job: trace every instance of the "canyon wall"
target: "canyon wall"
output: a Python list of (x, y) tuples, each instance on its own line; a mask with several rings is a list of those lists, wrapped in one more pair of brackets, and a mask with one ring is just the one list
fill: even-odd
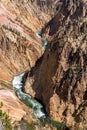
[[(5, 112), (11, 117), (13, 125), (15, 123), (13, 122), (19, 121), (24, 117), (29, 110), (18, 100), (12, 89), (11, 82), (13, 78), (13, 76), (21, 72), (28, 70), (30, 70), (32, 66), (34, 66), (37, 59), (43, 54), (42, 49), (42, 45), (41, 40), (38, 39), (35, 33), (38, 31), (40, 31), (44, 24), (50, 20), (52, 16), (51, 13), (48, 13), (43, 10), (41, 10), (41, 5), (37, 5), (39, 4), (36, 2), (29, 1), (25, 0), (0, 0), (0, 102), (3, 102), (3, 106), (2, 108), (3, 112)], [(32, 122), (31, 116), (29, 116), (29, 117)], [(15, 105), (15, 109), (14, 107)]]
[[(34, 66), (36, 61), (42, 54), (43, 53), (41, 49), (42, 48), (42, 44), (40, 40), (36, 37), (36, 32), (41, 30), (41, 29), (44, 25), (46, 23), (50, 20), (53, 14), (51, 10), (47, 5), (47, 8), (45, 4), (43, 7), (40, 1), (36, 1), (20, 0), (22, 1), (14, 0), (1, 0), (0, 3), (0, 43), (1, 41), (0, 48), (0, 70), (1, 76), (0, 74), (0, 79), (3, 80), (11, 81), (13, 76), (14, 75), (25, 70), (29, 70), (32, 66)], [(43, 9), (46, 8), (45, 10)], [(50, 4), (49, 2), (48, 4)]]
[(87, 129), (87, 1), (82, 0), (74, 1), (69, 1), (65, 0), (60, 2), (57, 8), (58, 9), (58, 13), (48, 22), (42, 30), (42, 33), (43, 37), (47, 38), (49, 41), (47, 48), (42, 58), (37, 62), (36, 66), (32, 70), (30, 74), (30, 76), (27, 82), (28, 86), (26, 84), (26, 91), (30, 93), (38, 99), (42, 101), (45, 106), (47, 112), (50, 116), (53, 119), (60, 122), (64, 122), (68, 125), (73, 126), (73, 129), (79, 127), (83, 129)]
[[(0, 81), (11, 81), (13, 76), (16, 74), (29, 69), (29, 76), (26, 83), (25, 90), (28, 93), (43, 103), (49, 116), (54, 120), (65, 123), (68, 125), (73, 127), (73, 129), (80, 128), (87, 130), (87, 0), (54, 0), (47, 0), (43, 1), (39, 0), (20, 0), (22, 1), (14, 0), (16, 1), (10, 0), (1, 0), (0, 3), (0, 42), (1, 40), (0, 49)], [(48, 45), (43, 55), (42, 50), (42, 45), (41, 41), (37, 37), (35, 33), (41, 30), (42, 37), (48, 39)], [(3, 101), (7, 99), (9, 105), (9, 98), (5, 98), (5, 94), (1, 96)], [(2, 89), (6, 86), (1, 86), (0, 92), (2, 93)], [(21, 112), (25, 113), (22, 108)], [(23, 107), (19, 105), (19, 109)], [(16, 98), (16, 103), (19, 102)], [(12, 94), (13, 97), (13, 91)]]

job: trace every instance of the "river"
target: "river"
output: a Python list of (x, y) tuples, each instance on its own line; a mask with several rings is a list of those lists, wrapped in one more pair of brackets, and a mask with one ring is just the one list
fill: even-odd
[[(26, 72), (20, 73), (22, 74), (15, 75), (12, 82), (13, 88), (18, 98), (24, 103), (28, 106), (32, 108), (33, 110), (34, 116), (44, 122), (47, 123), (51, 124), (59, 130), (62, 130), (65, 126), (62, 124), (52, 120), (46, 113), (42, 104), (37, 101), (37, 100), (33, 98), (29, 95), (23, 92), (23, 88), (25, 84), (26, 80), (24, 82), (24, 79), (25, 75), (27, 79), (28, 72), (24, 71)], [(42, 38), (40, 33), (38, 32), (35, 34), (39, 37), (37, 38), (40, 38), (43, 44), (42, 49), (44, 52), (48, 43), (48, 41), (46, 39)]]

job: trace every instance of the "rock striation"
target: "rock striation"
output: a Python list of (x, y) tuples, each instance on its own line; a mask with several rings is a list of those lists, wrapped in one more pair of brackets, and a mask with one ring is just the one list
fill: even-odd
[[(26, 83), (25, 87), (25, 91), (43, 103), (47, 113), (49, 114), (51, 118), (57, 121), (65, 123), (70, 126), (72, 126), (72, 129), (77, 129), (77, 128), (85, 130), (87, 129), (87, 0), (47, 0), (43, 1), (39, 0), (20, 0), (22, 1), (14, 0), (16, 1), (10, 0), (1, 0), (0, 3), (0, 42), (1, 40), (0, 49), (0, 80), (11, 81), (13, 76), (19, 72), (26, 71), (24, 70), (29, 70), (29, 74)], [(35, 33), (41, 30), (41, 36), (48, 39), (49, 43), (46, 50), (43, 55), (42, 49), (42, 45), (41, 40), (37, 37)]]
[(60, 1), (59, 5), (57, 7), (58, 12), (45, 26), (42, 30), (42, 35), (49, 40), (49, 43), (45, 52), (43, 56), (36, 64), (35, 68), (32, 68), (28, 82), (29, 87), (26, 85), (27, 90), (26, 91), (30, 93), (37, 98), (43, 102), (46, 108), (47, 113), (55, 120), (57, 121), (64, 122), (68, 125), (73, 127), (73, 129), (78, 127), (79, 129), (81, 128), (85, 130), (87, 129), (87, 1), (81, 0), (76, 1), (70, 0), (72, 1), (63, 0), (65, 1)]
[(20, 102), (13, 91), (11, 90), (9, 90), (5, 88), (2, 88), (0, 85), (0, 104), (2, 101), (3, 105), (0, 109), (2, 109), (3, 112), (7, 112), (5, 113), (11, 118), (11, 122), (12, 124), (16, 123), (22, 119), (26, 114), (27, 110), (27, 107)]
[[(19, 0), (14, 1), (8, 0), (1, 0), (0, 3), (0, 43), (0, 70), (1, 76), (0, 74), (0, 79), (3, 80), (11, 81), (13, 76), (14, 75), (25, 70), (29, 70), (32, 66), (34, 66), (36, 61), (42, 54), (43, 53), (41, 49), (42, 48), (42, 44), (40, 40), (37, 37), (35, 33), (38, 31), (40, 31), (44, 24), (50, 20), (52, 16), (52, 13), (50, 13), (50, 10), (47, 5), (42, 6), (41, 2), (39, 1), (31, 1), (25, 0), (17, 1)], [(45, 7), (44, 6), (46, 6), (47, 6), (45, 10), (44, 10)], [(46, 10), (47, 8), (48, 10), (47, 12)]]
[(50, 13), (48, 13), (43, 10), (41, 10), (41, 5), (40, 5), (36, 2), (24, 0), (18, 1), (19, 0), (12, 1), (14, 0), (1, 0), (0, 3), (0, 102), (3, 102), (4, 106), (3, 104), (2, 110), (6, 112), (12, 119), (12, 122), (19, 121), (25, 116), (27, 111), (17, 98), (13, 91), (8, 88), (9, 84), (8, 84), (9, 82), (11, 87), (11, 85), (10, 81), (12, 80), (14, 75), (23, 71), (31, 69), (31, 67), (35, 65), (36, 60), (42, 55), (42, 43), (36, 35), (36, 32), (40, 30), (41, 30), (42, 26), (52, 17)]
[[(11, 0), (1, 0), (0, 3), (0, 102), (3, 102), (4, 106), (3, 104), (2, 110), (6, 112), (12, 119), (12, 122), (19, 121), (24, 117), (29, 110), (27, 111), (26, 107), (16, 98), (16, 96), (12, 90), (8, 87), (10, 82), (12, 81), (14, 75), (24, 71), (29, 70), (34, 66), (36, 61), (43, 53), (42, 47), (42, 43), (40, 39), (36, 36), (36, 32), (41, 30), (41, 29), (44, 25), (46, 23), (53, 17), (54, 13), (53, 11), (49, 11), (52, 9), (50, 1), (46, 3), (42, 3), (41, 1), (23, 0), (20, 1), (16, 0), (15, 1)], [(33, 117), (29, 115), (28, 120), (32, 120)], [(49, 8), (48, 6), (49, 3)]]

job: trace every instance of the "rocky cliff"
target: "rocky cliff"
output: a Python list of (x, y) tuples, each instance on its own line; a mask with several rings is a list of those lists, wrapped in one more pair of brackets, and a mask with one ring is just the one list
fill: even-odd
[[(18, 99), (16, 97), (13, 91), (7, 88), (10, 86), (11, 89), (11, 81), (14, 75), (18, 73), (23, 71), (28, 70), (34, 65), (36, 61), (42, 54), (42, 44), (40, 40), (37, 37), (35, 33), (40, 30), (45, 23), (51, 19), (52, 15), (52, 14), (48, 12), (48, 13), (43, 10), (41, 10), (41, 4), (33, 1), (29, 1), (25, 0), (21, 1), (15, 0), (16, 1), (6, 0), (1, 0), (0, 3), (0, 102), (2, 101), (4, 105), (3, 105), (2, 109), (12, 118), (12, 122), (19, 121), (26, 113), (22, 105)], [(9, 82), (10, 84), (7, 83)], [(15, 109), (14, 107), (15, 105)]]
[[(49, 40), (49, 43), (43, 57), (37, 62), (36, 66), (32, 70), (30, 74), (30, 76), (28, 80), (28, 86), (26, 85), (27, 90), (26, 91), (30, 93), (37, 98), (43, 102), (46, 108), (47, 113), (55, 120), (57, 121), (64, 122), (68, 125), (73, 127), (73, 129), (79, 128), (80, 129), (81, 128), (86, 130), (87, 128), (87, 1), (81, 0), (76, 1), (70, 0), (72, 1), (65, 0), (64, 1), (60, 1), (60, 2), (57, 7), (58, 12), (57, 13), (45, 26), (42, 30), (42, 35)], [(33, 86), (31, 87), (29, 89), (29, 86)]]
[[(46, 2), (43, 2), (35, 0), (36, 1), (30, 0), (20, 0), (22, 1), (14, 0), (16, 1), (10, 0), (1, 0), (0, 3), (0, 102), (3, 102), (3, 106), (2, 108), (3, 112), (5, 112), (11, 117), (11, 121), (14, 125), (16, 121), (20, 121), (26, 115), (29, 117), (26, 117), (28, 121), (33, 122), (31, 121), (35, 120), (32, 115), (32, 110), (27, 109), (17, 98), (13, 91), (11, 87), (11, 82), (13, 78), (14, 75), (24, 71), (29, 70), (34, 66), (36, 61), (43, 53), (41, 40), (36, 36), (36, 32), (41, 30), (41, 29), (51, 18), (54, 14), (53, 10), (56, 10), (51, 5), (52, 4), (50, 1)], [(25, 128), (24, 126), (20, 126), (19, 130), (20, 129), (28, 129), (27, 127)], [(38, 124), (37, 128), (40, 125)]]
[[(13, 76), (18, 73), (29, 69), (29, 75), (27, 79), (25, 87), (25, 91), (43, 103), (49, 116), (54, 120), (65, 123), (69, 127), (71, 126), (73, 130), (79, 128), (86, 130), (87, 128), (87, 68), (87, 0), (45, 0), (20, 0), (22, 1), (14, 0), (16, 1), (10, 0), (1, 0), (0, 3), (0, 42), (1, 40), (0, 49), (0, 80), (11, 81)], [(42, 37), (47, 38), (49, 43), (46, 50), (43, 55), (42, 48), (42, 44), (35, 34), (36, 32), (41, 30)], [(9, 98), (4, 98), (6, 94), (1, 94), (2, 100), (9, 102)], [(16, 100), (16, 103), (20, 104), (18, 100)], [(21, 113), (25, 113), (22, 108)], [(1, 93), (5, 91), (0, 89)], [(11, 96), (14, 97), (12, 92)], [(13, 102), (13, 100), (10, 101)]]
[[(50, 5), (49, 1), (47, 5), (47, 3), (43, 3), (39, 1), (29, 1), (25, 0), (17, 1), (19, 0), (14, 1), (6, 0), (1, 0), (0, 3), (0, 43), (1, 41), (0, 48), (0, 70), (1, 76), (0, 74), (0, 79), (10, 81), (12, 80), (12, 76), (20, 72), (31, 68), (35, 63), (38, 58), (42, 55), (42, 51), (41, 49), (42, 45), (40, 40), (37, 38), (35, 34), (36, 32), (41, 30), (41, 29), (44, 25), (46, 23), (50, 20), (53, 14), (50, 10), (52, 10), (47, 6)], [(46, 8), (45, 10), (43, 9)]]

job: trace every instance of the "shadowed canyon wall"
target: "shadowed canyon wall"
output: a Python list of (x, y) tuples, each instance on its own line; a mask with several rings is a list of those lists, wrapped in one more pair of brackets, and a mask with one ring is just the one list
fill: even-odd
[[(57, 121), (66, 123), (67, 125), (71, 126), (76, 129), (77, 126), (85, 130), (87, 129), (87, 0), (54, 0), (47, 0), (43, 1), (39, 0), (20, 0), (22, 1), (14, 0), (16, 1), (10, 0), (1, 0), (0, 3), (0, 42), (1, 40), (0, 49), (0, 80), (11, 81), (13, 76), (18, 73), (29, 69), (29, 76), (26, 83), (25, 90), (28, 93), (43, 103), (47, 113), (49, 114), (51, 118)], [(43, 55), (42, 50), (42, 45), (41, 41), (37, 37), (35, 33), (40, 30), (43, 37), (47, 39), (49, 43)], [(22, 111), (23, 115), (26, 112)]]
[(75, 126), (77, 125), (83, 129), (87, 129), (87, 1), (82, 0), (74, 1), (70, 1), (66, 0), (64, 1), (60, 1), (59, 5), (57, 7), (58, 12), (45, 26), (42, 30), (42, 35), (49, 40), (49, 43), (43, 57), (37, 62), (36, 66), (37, 67), (32, 69), (30, 76), (27, 82), (28, 86), (33, 86), (29, 88), (26, 84), (26, 91), (30, 93), (37, 98), (43, 102), (46, 108), (47, 113), (55, 120), (62, 122), (64, 122), (68, 125)]

